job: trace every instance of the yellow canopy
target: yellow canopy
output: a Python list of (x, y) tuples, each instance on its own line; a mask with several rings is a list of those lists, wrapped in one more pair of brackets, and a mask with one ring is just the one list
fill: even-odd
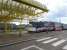
[(48, 12), (47, 8), (43, 5), (35, 1), (31, 0), (0, 0), (0, 21), (6, 21), (15, 19), (21, 17), (19, 18), (24, 18), (21, 16), (26, 15), (31, 16), (35, 16), (36, 15), (44, 12)]
[(15, 1), (28, 5), (36, 8), (44, 11), (44, 12), (48, 12), (48, 10), (45, 5), (43, 5), (40, 3), (36, 1), (32, 0), (12, 0)]

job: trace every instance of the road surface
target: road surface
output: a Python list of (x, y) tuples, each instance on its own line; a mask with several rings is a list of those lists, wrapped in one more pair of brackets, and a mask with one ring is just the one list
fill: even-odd
[[(11, 45), (12, 46), (0, 47), (0, 50), (67, 50), (67, 31), (63, 31), (63, 32), (56, 32), (57, 34), (53, 36), (40, 36), (40, 38), (37, 38), (35, 40), (27, 41), (26, 42), (18, 43), (19, 44)], [(45, 33), (43, 33), (43, 35), (45, 35)], [(49, 33), (51, 33), (50, 31)], [(52, 32), (53, 33), (53, 32)], [(38, 33), (37, 34), (38, 34)], [(39, 33), (40, 34), (40, 33)], [(41, 34), (42, 34), (42, 33)], [(39, 36), (38, 37), (39, 37)]]

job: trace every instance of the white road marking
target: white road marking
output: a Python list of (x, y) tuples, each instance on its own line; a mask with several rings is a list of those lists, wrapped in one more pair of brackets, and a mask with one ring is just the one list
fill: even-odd
[(66, 45), (61, 49), (63, 49), (67, 50), (67, 45)]
[(52, 42), (56, 40), (58, 40), (58, 38), (54, 38), (43, 42), (41, 43), (48, 43)]
[(62, 40), (56, 42), (51, 45), (53, 46), (57, 46), (61, 44), (67, 40), (62, 39)]
[(44, 38), (36, 40), (37, 41), (41, 41), (46, 40), (51, 38), (53, 37), (48, 37)]
[(40, 50), (45, 50), (41, 48), (34, 45), (27, 47), (23, 49), (20, 50), (27, 50), (33, 47)]

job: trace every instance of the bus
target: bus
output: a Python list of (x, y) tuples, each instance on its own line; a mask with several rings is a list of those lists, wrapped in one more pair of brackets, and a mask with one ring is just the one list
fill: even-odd
[(27, 27), (26, 27), (29, 32), (40, 32), (53, 31), (54, 29), (54, 23), (48, 22), (30, 22), (29, 26)]

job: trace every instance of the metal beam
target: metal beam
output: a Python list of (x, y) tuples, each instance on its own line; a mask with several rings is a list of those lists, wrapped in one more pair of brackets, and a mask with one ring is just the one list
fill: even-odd
[[(29, 0), (13, 0), (13, 1), (16, 1), (20, 3), (22, 3), (37, 8), (44, 11), (44, 12), (48, 12), (47, 8), (44, 5), (38, 3), (39, 2), (33, 1), (33, 3), (29, 2)], [(33, 3), (38, 3), (38, 5), (37, 4), (35, 5), (35, 4), (33, 4)], [(31, 0), (32, 1), (32, 0)], [(38, 6), (39, 5), (39, 6)]]

